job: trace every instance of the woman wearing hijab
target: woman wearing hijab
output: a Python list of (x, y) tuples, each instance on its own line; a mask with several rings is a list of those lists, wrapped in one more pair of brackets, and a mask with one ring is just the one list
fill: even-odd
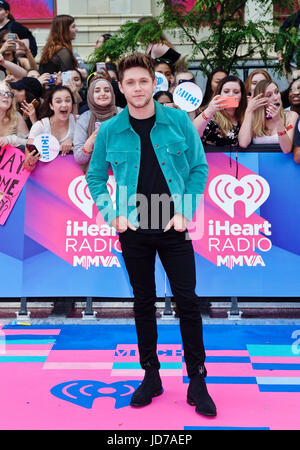
[(115, 97), (113, 89), (110, 83), (106, 80), (102, 78), (95, 78), (90, 84), (88, 89), (87, 100), (89, 110), (80, 115), (76, 123), (74, 139), (74, 158), (85, 174), (88, 167), (94, 147), (94, 143), (101, 123), (118, 114), (122, 110), (115, 105)]

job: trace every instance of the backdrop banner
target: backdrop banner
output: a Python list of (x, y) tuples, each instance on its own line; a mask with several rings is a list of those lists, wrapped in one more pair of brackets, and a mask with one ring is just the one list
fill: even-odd
[[(232, 154), (222, 153), (206, 153), (209, 166), (209, 174), (203, 198), (189, 227), (189, 234), (194, 244), (197, 274), (197, 295), (206, 297), (299, 297), (300, 279), (298, 275), (300, 264), (300, 234), (298, 230), (300, 221), (300, 167), (295, 164), (291, 155), (274, 152), (257, 152)], [(0, 227), (0, 243), (1, 297), (80, 297), (131, 298), (132, 294), (116, 231), (105, 223), (91, 198), (85, 178), (72, 155), (58, 157), (49, 163), (40, 163), (28, 179), (5, 224)], [(156, 272), (157, 296), (172, 295), (161, 263), (157, 257)], [(115, 200), (115, 179), (111, 173), (107, 185), (114, 202)]]

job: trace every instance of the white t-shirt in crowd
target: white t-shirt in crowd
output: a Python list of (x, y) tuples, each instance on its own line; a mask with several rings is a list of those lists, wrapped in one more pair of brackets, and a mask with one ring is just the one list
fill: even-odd
[[(50, 121), (48, 117), (46, 117), (34, 123), (31, 128), (28, 138), (29, 139), (33, 139), (39, 135), (42, 134), (52, 134), (51, 129)], [(59, 143), (61, 143), (67, 139), (71, 138), (73, 141), (75, 128), (76, 120), (73, 114), (70, 114), (69, 119), (69, 127), (66, 136), (59, 140)]]
[(267, 135), (259, 137), (254, 137), (252, 141), (253, 144), (278, 144), (279, 142), (278, 135), (277, 133), (269, 136)]

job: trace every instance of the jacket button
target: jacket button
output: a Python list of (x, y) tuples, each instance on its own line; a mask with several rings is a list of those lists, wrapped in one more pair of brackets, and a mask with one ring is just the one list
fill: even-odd
[(138, 168), (137, 164), (135, 167), (136, 168)]
[(119, 164), (117, 163), (119, 162), (115, 161), (115, 165)]
[(180, 151), (178, 151), (177, 153), (179, 156), (180, 152)]
[(160, 163), (163, 165), (165, 165), (165, 162)]
[(170, 182), (173, 180), (171, 179), (167, 180)]
[(155, 144), (155, 147), (158, 147), (158, 144)]

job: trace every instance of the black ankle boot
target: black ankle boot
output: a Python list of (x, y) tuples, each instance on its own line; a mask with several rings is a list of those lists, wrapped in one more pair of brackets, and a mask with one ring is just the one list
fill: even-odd
[(196, 407), (196, 412), (203, 415), (208, 416), (216, 416), (217, 414), (215, 405), (207, 390), (205, 380), (203, 376), (197, 374), (191, 378), (187, 394), (187, 402), (191, 405)]
[(161, 395), (163, 391), (162, 385), (158, 369), (154, 368), (149, 368), (151, 369), (146, 369), (144, 378), (141, 384), (133, 394), (131, 400), (130, 405), (134, 407), (146, 406), (152, 402), (152, 398)]

